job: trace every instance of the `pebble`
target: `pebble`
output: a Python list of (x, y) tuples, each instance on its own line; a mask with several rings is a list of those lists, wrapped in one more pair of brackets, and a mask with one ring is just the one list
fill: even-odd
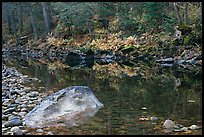
[(176, 126), (174, 122), (171, 120), (168, 119), (164, 122), (163, 127), (163, 128), (168, 129), (172, 129)]
[(16, 116), (12, 115), (8, 117), (8, 120), (13, 120), (11, 119), (16, 118)]
[(21, 94), (22, 96), (27, 94), (26, 93), (24, 90), (22, 93), (21, 91)]
[(198, 129), (201, 128), (196, 125), (191, 125), (189, 128), (189, 129), (194, 130)]
[(19, 116), (23, 117), (28, 113), (26, 112), (21, 112), (20, 111)]
[(5, 122), (5, 127), (10, 127), (17, 126), (22, 124), (22, 122), (19, 118), (15, 117), (14, 118), (10, 120), (6, 123)]
[(8, 114), (3, 116), (8, 118), (11, 116), (12, 116), (12, 114)]
[(149, 118), (151, 119), (149, 120), (152, 120), (152, 122), (156, 122), (158, 119), (159, 118), (154, 116)]
[(5, 132), (9, 129), (6, 128), (2, 128), (2, 132)]
[(30, 92), (31, 88), (30, 87), (26, 87), (20, 92), (25, 92), (26, 93)]
[(11, 132), (14, 132), (21, 129), (17, 126), (15, 126), (10, 129)]
[(10, 102), (6, 101), (5, 100), (2, 104), (3, 106), (7, 106), (11, 104)]
[(7, 132), (3, 135), (12, 135), (14, 133), (12, 132)]
[(49, 131), (46, 135), (55, 135), (53, 133)]
[(29, 99), (33, 101), (34, 100), (38, 100), (38, 98), (37, 97), (33, 97)]
[(20, 129), (16, 131), (15, 130), (14, 135), (24, 135), (25, 133), (21, 131), (23, 130)]
[(15, 107), (11, 108), (9, 108), (4, 111), (4, 114), (8, 114), (12, 112), (11, 111), (15, 110)]
[(27, 105), (25, 104), (20, 105), (21, 108), (27, 108)]
[(2, 120), (7, 120), (9, 118), (5, 115), (2, 115)]
[(22, 107), (21, 112), (27, 112), (27, 108), (23, 108)]
[(11, 90), (10, 93), (12, 95), (17, 94), (18, 95), (22, 95), (20, 93), (15, 90)]
[(143, 110), (147, 110), (147, 108), (145, 107), (140, 108)]
[(188, 129), (188, 127), (185, 127), (181, 128), (181, 131), (187, 131)]
[(15, 101), (16, 104), (20, 104), (21, 102), (21, 98), (17, 98)]
[(38, 95), (38, 91), (36, 94), (36, 92), (32, 92), (27, 95), (30, 97), (36, 97)]
[(26, 130), (22, 130), (23, 133), (28, 133), (28, 131)]
[(36, 132), (41, 133), (45, 131), (42, 129), (37, 129)]

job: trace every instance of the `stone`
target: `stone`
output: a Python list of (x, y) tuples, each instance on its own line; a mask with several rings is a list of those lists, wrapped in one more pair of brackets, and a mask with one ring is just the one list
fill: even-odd
[(8, 117), (8, 120), (11, 120), (17, 116), (12, 115)]
[(28, 103), (31, 104), (34, 102), (30, 100), (29, 99)]
[(171, 120), (168, 119), (164, 122), (163, 127), (165, 129), (172, 129), (176, 126), (174, 122)]
[(43, 129), (37, 129), (36, 132), (41, 133), (45, 132), (44, 131)]
[(198, 129), (201, 128), (196, 125), (191, 125), (189, 128), (189, 129), (194, 130)]
[(2, 128), (2, 132), (5, 132), (9, 129), (6, 128)]
[(25, 135), (24, 131), (23, 133), (21, 129), (16, 131), (12, 134), (15, 135)]
[(37, 128), (41, 128), (49, 126), (68, 126), (70, 127), (79, 125), (84, 123), (94, 116), (103, 105), (95, 96), (89, 87), (85, 86), (72, 86), (61, 90), (45, 98), (40, 104), (35, 107), (24, 117), (25, 125), (28, 127)]
[(17, 126), (15, 126), (10, 129), (11, 132), (14, 132), (21, 129)]
[(28, 113), (26, 112), (21, 112), (20, 111), (19, 116), (23, 117)]
[(10, 120), (6, 123), (5, 122), (5, 127), (9, 127), (18, 126), (22, 124), (22, 122), (19, 118), (15, 117), (14, 118)]
[(46, 135), (55, 135), (53, 133), (49, 131)]
[(39, 100), (38, 99), (37, 97), (33, 97), (29, 99), (33, 101), (35, 100)]
[(147, 108), (145, 107), (140, 108), (143, 110), (147, 110)]
[(14, 90), (11, 90), (10, 93), (12, 95), (16, 94), (17, 95), (21, 95), (18, 91)]
[(14, 133), (12, 132), (9, 132), (5, 133), (5, 135), (12, 135)]
[(7, 114), (12, 113), (13, 110), (14, 112), (15, 108), (16, 107), (11, 107), (13, 108), (6, 109), (4, 112), (4, 114)]
[(25, 104), (20, 105), (21, 108), (25, 108), (29, 107)]
[(2, 115), (2, 120), (8, 120), (8, 117), (6, 115)]
[(156, 122), (158, 119), (158, 117), (152, 116), (154, 117), (150, 117), (150, 120), (153, 122), (151, 123), (156, 123)]
[(22, 130), (22, 131), (24, 134), (29, 132), (26, 130)]
[(22, 107), (21, 112), (27, 112), (27, 108), (23, 108)]
[(185, 127), (181, 128), (181, 131), (187, 131), (188, 129), (188, 127)]
[(39, 92), (32, 91), (34, 92), (29, 93), (29, 97), (37, 97), (38, 93)]

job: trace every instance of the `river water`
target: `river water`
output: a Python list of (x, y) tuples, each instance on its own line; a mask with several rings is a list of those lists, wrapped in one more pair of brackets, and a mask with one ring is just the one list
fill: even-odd
[[(41, 92), (46, 92), (50, 94), (69, 86), (79, 85), (84, 86), (89, 86), (92, 90), (94, 94), (104, 105), (90, 121), (78, 127), (67, 128), (65, 127), (54, 127), (48, 128), (55, 134), (103, 134), (107, 135), (116, 134), (120, 135), (125, 134), (133, 135), (163, 134), (162, 125), (166, 119), (171, 119), (180, 124), (187, 126), (195, 125), (202, 126), (202, 71), (192, 71), (181, 68), (179, 66), (163, 67), (157, 64), (153, 63), (139, 61), (137, 62), (115, 62), (99, 65), (96, 60), (90, 65), (72, 66), (71, 68), (66, 62), (58, 61), (52, 61), (48, 59), (36, 59), (16, 57), (3, 57), (2, 59), (3, 63), (9, 67), (14, 67), (23, 74), (40, 79), (42, 83), (34, 83), (34, 86), (38, 87), (40, 86), (44, 87)], [(159, 118), (154, 124), (149, 118), (154, 116)], [(175, 82), (180, 79), (181, 85), (177, 87)], [(30, 132), (35, 132), (31, 128)]]

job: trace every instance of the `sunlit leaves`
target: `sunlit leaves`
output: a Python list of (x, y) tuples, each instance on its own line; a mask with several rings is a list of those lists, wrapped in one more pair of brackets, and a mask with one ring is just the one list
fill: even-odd
[(69, 67), (67, 66), (60, 61), (56, 61), (56, 62), (46, 64), (48, 65), (48, 70), (51, 71), (55, 71), (57, 69), (63, 69)]

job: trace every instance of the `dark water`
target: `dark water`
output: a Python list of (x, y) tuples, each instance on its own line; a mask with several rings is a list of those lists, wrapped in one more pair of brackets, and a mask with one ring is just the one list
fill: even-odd
[[(45, 87), (41, 92), (48, 92), (50, 94), (68, 86), (79, 85), (89, 86), (95, 95), (104, 105), (95, 116), (94, 118), (87, 123), (78, 127), (69, 128), (63, 127), (53, 127), (50, 129), (55, 134), (137, 134), (135, 135), (144, 134), (163, 134), (162, 127), (163, 122), (168, 118), (173, 120), (177, 123), (187, 126), (195, 125), (202, 126), (202, 75), (201, 71), (195, 71), (195, 72), (183, 69), (176, 66), (170, 67), (162, 67), (154, 63), (136, 62), (127, 63), (129, 62), (118, 63), (114, 62), (109, 64), (100, 65), (93, 61), (93, 65), (71, 67), (64, 62), (56, 61), (51, 61), (44, 59), (40, 59), (36, 60), (32, 59), (23, 59), (16, 57), (14, 58), (2, 58), (3, 62), (8, 66), (14, 67), (20, 72), (26, 75), (40, 79), (42, 82), (36, 85)], [(151, 120), (140, 120), (140, 118), (148, 118), (154, 116), (159, 118), (155, 125)], [(181, 80), (181, 85), (177, 89), (175, 86), (175, 80), (177, 79)], [(141, 109), (144, 107), (148, 108), (145, 110)]]

